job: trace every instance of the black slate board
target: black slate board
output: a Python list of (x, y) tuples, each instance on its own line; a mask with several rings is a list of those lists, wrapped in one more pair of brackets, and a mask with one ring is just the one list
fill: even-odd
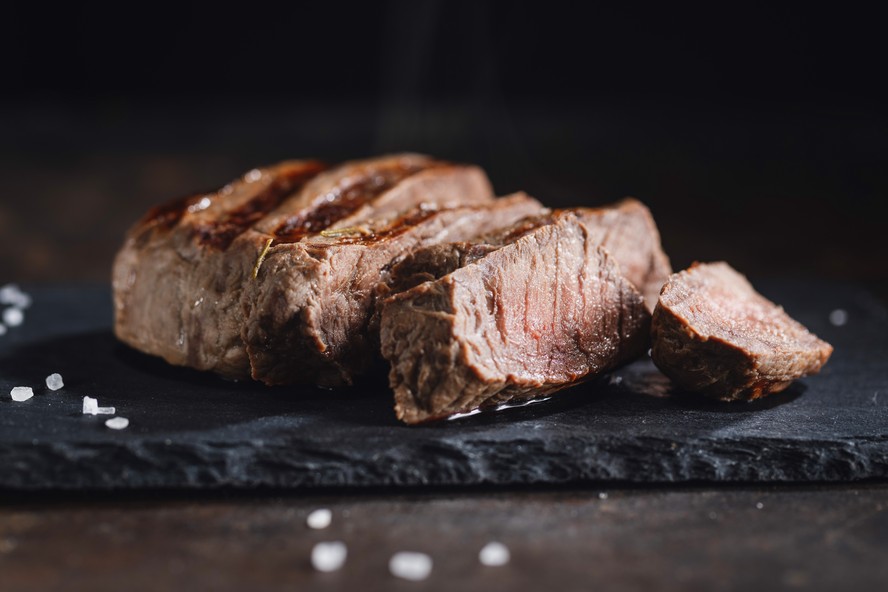
[[(812, 282), (784, 282), (761, 285), (762, 291), (837, 349), (822, 375), (799, 381), (784, 393), (754, 404), (718, 404), (675, 392), (647, 359), (612, 375), (558, 394), (547, 402), (418, 427), (401, 426), (393, 417), (391, 398), (381, 376), (369, 377), (364, 384), (347, 391), (326, 391), (310, 388), (267, 388), (254, 384), (228, 383), (204, 374), (171, 366), (117, 344), (110, 330), (111, 306), (107, 288), (61, 288), (36, 290), (25, 324), (0, 337), (0, 490), (181, 488), (334, 487), (560, 483), (590, 481), (669, 482), (696, 481), (834, 481), (888, 477), (888, 312), (860, 288)], [(132, 424), (124, 431), (106, 429), (103, 416), (83, 416), (80, 411), (83, 395), (98, 397), (100, 405), (114, 405)], [(35, 386), (35, 397), (23, 403), (12, 402), (8, 391), (15, 385)], [(61, 372), (67, 385), (59, 392), (48, 392), (42, 381), (52, 372)], [(839, 328), (828, 323), (829, 312), (838, 308), (848, 311), (848, 324)]]

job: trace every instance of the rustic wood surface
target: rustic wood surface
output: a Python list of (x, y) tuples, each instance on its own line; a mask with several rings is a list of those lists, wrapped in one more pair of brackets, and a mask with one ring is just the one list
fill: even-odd
[[(198, 498), (155, 494), (137, 498), (5, 499), (0, 510), (0, 588), (6, 592), (30, 591), (249, 590), (531, 590), (881, 590), (888, 578), (888, 485), (854, 485), (845, 487), (803, 487), (706, 489), (589, 489), (565, 491), (449, 491), (426, 494), (235, 495)], [(422, 551), (434, 558), (433, 572), (425, 582), (400, 581), (387, 572), (388, 557), (400, 550)], [(340, 572), (326, 574), (313, 571), (308, 557), (315, 542), (341, 540), (348, 545), (348, 560)], [(503, 542), (511, 551), (511, 562), (503, 567), (484, 567), (478, 562), (478, 550), (491, 539)], [(322, 507), (333, 509), (331, 527), (316, 532), (304, 524), (309, 511)]]

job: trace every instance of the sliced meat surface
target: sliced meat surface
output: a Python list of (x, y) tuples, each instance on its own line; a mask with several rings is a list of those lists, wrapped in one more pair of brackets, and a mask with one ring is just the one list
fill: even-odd
[[(448, 164), (420, 155), (405, 154), (347, 163), (328, 170), (317, 161), (294, 161), (252, 171), (218, 191), (193, 196), (156, 208), (131, 229), (114, 265), (115, 332), (121, 340), (146, 353), (160, 356), (171, 363), (215, 372), (232, 379), (249, 378), (252, 372), (243, 337), (249, 304), (243, 302), (244, 288), (252, 282), (259, 258), (272, 243), (296, 245), (330, 230), (364, 222), (384, 225), (422, 204), (442, 208), (493, 202), (493, 193), (485, 174), (478, 167)], [(343, 276), (352, 272), (343, 268), (336, 272)]]
[(564, 211), (537, 218), (543, 222), (498, 244), (474, 246), (475, 252), (442, 253), (449, 265), (461, 265), (449, 273), (388, 297), (381, 305), (380, 330), (382, 353), (391, 365), (390, 377), (398, 419), (413, 424), (508, 401), (533, 398), (552, 393), (633, 359), (647, 350), (650, 317), (640, 293), (621, 273), (613, 257), (592, 238), (594, 233), (575, 212)]
[(393, 259), (411, 250), (444, 241), (456, 241), (492, 231), (544, 210), (540, 203), (522, 193), (496, 200), (486, 205), (439, 209), (421, 206), (393, 221), (366, 223), (353, 220), (350, 225), (333, 229), (297, 243), (274, 243), (265, 256), (255, 281), (248, 282), (245, 302), (247, 318), (244, 337), (254, 379), (270, 384), (311, 382), (327, 386), (348, 384), (373, 361), (376, 355), (378, 340), (369, 326), (382, 285), (381, 274)]
[[(648, 208), (636, 199), (628, 198), (612, 206), (597, 208), (577, 208), (560, 212), (571, 212), (583, 222), (591, 242), (606, 249), (618, 264), (623, 275), (636, 286), (645, 298), (649, 311), (653, 311), (661, 288), (671, 273), (669, 261), (661, 247), (659, 233)], [(412, 252), (394, 263), (386, 278), (393, 292), (407, 289), (422, 282), (441, 277), (479, 257), (493, 248), (512, 242), (543, 225), (550, 224), (556, 215), (561, 215), (558, 211), (527, 218), (510, 228), (501, 229), (487, 235), (476, 237), (471, 241), (452, 244), (442, 244)]]
[(745, 277), (723, 262), (697, 265), (671, 276), (662, 291), (652, 321), (652, 359), (659, 369), (681, 388), (724, 401), (751, 400), (784, 390), (795, 379), (817, 373), (830, 357), (833, 347), (811, 333), (781, 308), (757, 293)]

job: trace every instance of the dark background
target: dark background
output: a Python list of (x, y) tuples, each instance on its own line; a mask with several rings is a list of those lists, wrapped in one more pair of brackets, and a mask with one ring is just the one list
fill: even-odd
[(315, 156), (332, 161), (406, 149), (484, 165), (500, 194), (523, 188), (551, 205), (592, 205), (634, 194), (652, 207), (675, 267), (722, 257), (756, 278), (785, 275), (853, 279), (888, 294), (886, 133), (885, 44), (879, 16), (846, 8), (778, 8), (767, 4), (685, 10), (663, 3), (657, 8), (561, 2), (409, 2), (288, 4), (284, 9), (254, 3), (230, 10), (185, 2), (168, 11), (149, 4), (115, 9), (74, 6), (54, 9), (35, 3), (7, 8), (0, 25), (0, 281), (107, 281), (112, 258), (127, 227), (154, 202), (219, 186), (253, 166), (286, 158)]

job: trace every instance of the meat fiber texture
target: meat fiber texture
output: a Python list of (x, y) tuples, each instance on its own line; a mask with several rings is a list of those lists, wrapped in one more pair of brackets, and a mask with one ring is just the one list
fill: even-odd
[(307, 382), (334, 385), (347, 383), (366, 366), (369, 354), (359, 346), (372, 305), (379, 268), (402, 251), (442, 240), (459, 240), (493, 229), (492, 222), (507, 224), (543, 209), (536, 201), (521, 195), (502, 202), (504, 214), (488, 218), (476, 212), (496, 202), (488, 179), (478, 167), (454, 165), (408, 154), (347, 163), (329, 170), (316, 161), (294, 161), (251, 172), (216, 192), (194, 195), (153, 210), (130, 231), (114, 265), (115, 332), (120, 339), (141, 351), (161, 357), (171, 363), (215, 372), (233, 380), (251, 377), (272, 384)]
[(756, 292), (747, 279), (723, 262), (697, 265), (671, 276), (663, 288), (652, 321), (652, 359), (659, 369), (681, 388), (724, 401), (752, 400), (781, 391), (798, 378), (818, 373), (834, 351), (831, 345), (816, 337), (779, 307)]
[(477, 251), (478, 257), (449, 273), (387, 298), (381, 305), (380, 336), (383, 356), (391, 363), (390, 382), (395, 394), (395, 408), (398, 419), (414, 424), (513, 400), (524, 400), (546, 395), (611, 369), (642, 354), (648, 346), (650, 317), (641, 294), (622, 274), (613, 257), (593, 237), (595, 233), (573, 211), (563, 211), (528, 225), (510, 241)]
[[(576, 208), (569, 210), (579, 218), (588, 232), (590, 241), (606, 249), (618, 264), (622, 273), (643, 295), (649, 311), (653, 311), (663, 285), (671, 273), (670, 263), (662, 248), (658, 229), (648, 208), (637, 199), (627, 198), (614, 205), (597, 208)], [(383, 280), (388, 283), (387, 290), (391, 292), (402, 291), (426, 281), (439, 278), (481, 257), (493, 249), (513, 241), (543, 224), (550, 223), (558, 211), (542, 216), (530, 217), (511, 228), (501, 229), (465, 242), (437, 245), (412, 251), (396, 259), (384, 273)]]

